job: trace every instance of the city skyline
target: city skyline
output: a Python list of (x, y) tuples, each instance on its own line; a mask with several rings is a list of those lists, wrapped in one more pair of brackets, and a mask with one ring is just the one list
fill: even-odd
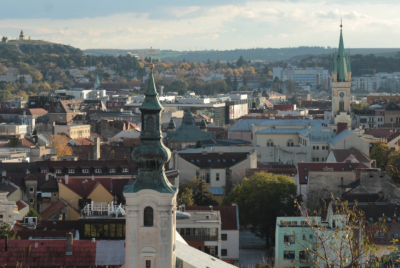
[(183, 50), (228, 49), (262, 47), (337, 46), (337, 35), (339, 31), (340, 19), (343, 18), (343, 28), (347, 47), (378, 47), (387, 48), (398, 47), (400, 43), (400, 33), (395, 26), (398, 22), (395, 5), (399, 6), (400, 2), (391, 0), (378, 2), (370, 1), (354, 1), (350, 3), (341, 0), (317, 2), (313, 0), (301, 1), (248, 1), (244, 2), (234, 1), (193, 1), (186, 3), (179, 1), (170, 1), (166, 3), (156, 0), (149, 3), (135, 3), (124, 1), (99, 3), (91, 0), (81, 3), (77, 1), (61, 2), (39, 1), (34, 2), (23, 0), (17, 8), (11, 3), (3, 3), (0, 12), (0, 35), (15, 39), (19, 35), (20, 29), (24, 30), (25, 35), (37, 39), (66, 44), (83, 49), (94, 48), (138, 49), (152, 46), (163, 49)]

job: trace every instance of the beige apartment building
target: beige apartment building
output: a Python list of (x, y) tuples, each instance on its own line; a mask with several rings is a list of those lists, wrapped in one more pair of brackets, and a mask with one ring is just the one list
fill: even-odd
[(72, 138), (72, 139), (83, 138), (89, 138), (90, 136), (90, 125), (55, 125), (54, 128), (54, 133), (55, 135), (60, 134), (65, 134)]
[(27, 133), (28, 125), (24, 125), (6, 124), (0, 124), (0, 134), (5, 135), (19, 135), (23, 136)]

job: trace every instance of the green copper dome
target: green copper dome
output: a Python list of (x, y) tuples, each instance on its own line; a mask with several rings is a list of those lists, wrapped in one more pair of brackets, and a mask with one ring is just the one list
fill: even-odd
[(175, 193), (177, 189), (166, 178), (164, 166), (169, 160), (171, 156), (171, 151), (162, 143), (161, 120), (161, 112), (163, 108), (158, 99), (158, 95), (155, 89), (155, 85), (153, 77), (153, 71), (151, 70), (149, 81), (148, 88), (145, 94), (145, 99), (142, 105), (139, 109), (142, 114), (142, 128), (140, 137), (141, 141), (140, 145), (132, 152), (132, 160), (138, 165), (138, 174), (134, 183), (129, 186), (125, 186), (124, 191), (126, 193), (132, 193), (147, 189), (155, 190), (161, 193)]

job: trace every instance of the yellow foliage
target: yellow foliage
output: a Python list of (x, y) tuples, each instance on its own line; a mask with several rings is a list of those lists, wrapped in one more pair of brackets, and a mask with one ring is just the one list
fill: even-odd
[(69, 155), (73, 155), (73, 152), (71, 147), (67, 145), (68, 141), (68, 140), (67, 136), (63, 135), (52, 135), (53, 141), (52, 139), (51, 146), (51, 147), (56, 149), (56, 151), (58, 159), (60, 159), (61, 156)]

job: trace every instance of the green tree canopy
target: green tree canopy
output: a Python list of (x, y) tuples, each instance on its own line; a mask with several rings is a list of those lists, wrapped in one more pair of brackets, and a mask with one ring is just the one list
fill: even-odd
[(241, 67), (247, 63), (243, 58), (241, 55), (236, 63), (236, 66), (239, 67)]
[(197, 206), (207, 206), (211, 205), (215, 206), (219, 203), (212, 199), (213, 196), (209, 188), (209, 185), (202, 179), (197, 179), (195, 176), (192, 180), (186, 181), (180, 183), (178, 196), (182, 197), (179, 193), (187, 193), (189, 192), (185, 189), (189, 189), (192, 193), (193, 197), (193, 204)]
[(224, 198), (222, 205), (230, 205), (235, 202), (239, 205), (240, 226), (251, 226), (250, 231), (262, 238), (266, 238), (266, 244), (269, 248), (269, 241), (272, 241), (275, 233), (276, 217), (284, 215), (289, 216), (294, 215), (296, 208), (294, 202), (296, 198), (297, 186), (290, 177), (282, 175), (277, 175), (264, 172), (259, 172), (254, 174), (249, 178), (244, 178), (241, 184), (235, 187), (233, 191)]
[(0, 225), (0, 239), (5, 239), (7, 235), (8, 239), (17, 239), (17, 231), (15, 230), (11, 230), (11, 227), (9, 223), (4, 223)]
[(388, 160), (390, 152), (390, 148), (382, 141), (378, 141), (374, 143), (373, 146), (372, 150), (370, 154), (371, 159), (375, 159), (377, 164), (377, 167), (381, 168), (384, 170), (386, 167), (388, 163)]
[(203, 146), (201, 139), (200, 141), (199, 139), (196, 143), (196, 148), (202, 148)]
[(41, 220), (42, 218), (40, 214), (35, 210), (32, 208), (30, 208), (30, 210), (28, 212), (24, 217), (24, 218), (27, 217), (37, 217), (38, 220)]
[(187, 91), (187, 86), (188, 88), (187, 82), (181, 79), (177, 79), (172, 82), (171, 83), (168, 88), (168, 91), (171, 92), (178, 92), (179, 95), (184, 95)]

